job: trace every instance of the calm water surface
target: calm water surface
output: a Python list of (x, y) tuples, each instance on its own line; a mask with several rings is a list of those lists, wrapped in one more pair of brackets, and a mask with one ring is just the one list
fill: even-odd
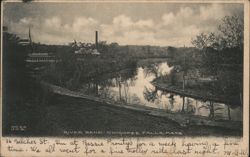
[(211, 111), (211, 105), (209, 101), (206, 102), (192, 98), (188, 97), (184, 97), (184, 107), (183, 104), (183, 96), (175, 94), (156, 89), (150, 82), (158, 76), (165, 75), (169, 74), (171, 69), (174, 68), (168, 66), (167, 62), (163, 62), (159, 63), (151, 63), (147, 65), (140, 65), (134, 68), (108, 74), (104, 75), (92, 82), (85, 84), (78, 90), (83, 93), (97, 96), (115, 101), (122, 102), (125, 104), (132, 104), (143, 105), (164, 110), (165, 112), (181, 113), (204, 116), (207, 117), (211, 116), (212, 113), (215, 119), (222, 119), (226, 120), (230, 119), (236, 121), (242, 121), (242, 106), (234, 107), (228, 106), (222, 103), (218, 103), (214, 102), (213, 107), (214, 114)]

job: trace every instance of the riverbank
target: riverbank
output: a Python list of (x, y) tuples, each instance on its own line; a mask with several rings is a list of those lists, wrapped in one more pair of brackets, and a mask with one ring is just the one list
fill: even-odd
[[(111, 107), (104, 103), (92, 101), (90, 100), (65, 96), (56, 95), (54, 98), (54, 104), (49, 106), (47, 109), (47, 113), (41, 122), (38, 123), (39, 128), (44, 128), (45, 125), (47, 129), (41, 132), (47, 132), (51, 135), (58, 136), (93, 136), (143, 136), (141, 137), (148, 136), (146, 137), (155, 136), (212, 136), (242, 136), (242, 131), (233, 129), (227, 129), (222, 127), (200, 126), (192, 126), (192, 125), (184, 127), (172, 120), (167, 118), (163, 114), (160, 116), (156, 111), (157, 115), (149, 114), (146, 111), (142, 113), (142, 110), (134, 110), (121, 107), (115, 105)], [(69, 132), (69, 134), (62, 132), (65, 131), (78, 131), (79, 133), (74, 134)], [(85, 133), (85, 131), (100, 132), (91, 134)], [(126, 134), (126, 133), (137, 132), (137, 135)], [(110, 132), (114, 133), (111, 135)]]
[[(37, 137), (45, 136), (48, 137), (137, 137), (163, 137), (202, 136), (218, 136), (222, 137), (235, 136), (242, 136), (242, 131), (234, 129), (227, 129), (222, 127), (200, 126), (189, 126), (183, 127), (174, 121), (163, 116), (155, 115), (150, 115), (145, 112), (128, 109), (117, 106), (109, 106), (104, 103), (89, 100), (85, 99), (55, 94), (49, 105), (43, 107), (44, 112), (42, 118), (31, 126), (26, 122), (27, 130), (25, 131), (5, 132), (5, 136), (22, 136)], [(32, 111), (27, 111), (26, 114), (32, 113)], [(22, 120), (22, 117), (18, 118)]]
[(99, 103), (106, 106), (123, 108), (144, 113), (148, 115), (166, 118), (177, 123), (182, 127), (193, 126), (204, 126), (217, 127), (221, 127), (229, 129), (237, 129), (242, 130), (242, 122), (237, 121), (219, 120), (212, 120), (206, 117), (200, 116), (196, 116), (188, 114), (180, 113), (176, 113), (166, 112), (163, 110), (150, 107), (136, 104), (122, 104), (122, 103), (109, 100), (101, 98), (88, 95), (85, 95), (81, 93), (72, 91), (61, 87), (46, 83), (42, 83), (46, 86), (52, 90), (52, 92), (56, 94), (61, 95), (72, 97), (85, 99)]
[[(12, 130), (7, 127), (4, 128), (4, 136), (20, 136), (39, 137), (43, 136), (50, 137), (119, 137), (135, 136), (146, 137), (150, 137), (189, 136), (218, 136), (223, 137), (234, 136), (241, 137), (243, 133), (241, 129), (242, 126), (230, 128), (233, 125), (239, 125), (239, 123), (221, 121), (221, 122), (206, 123), (206, 118), (202, 117), (194, 119), (188, 115), (167, 113), (158, 109), (136, 105), (127, 105), (116, 102), (109, 103), (101, 99), (84, 95), (56, 86), (53, 86), (58, 90), (50, 94), (49, 102), (45, 105), (39, 105), (39, 110), (32, 104), (26, 108), (20, 108), (14, 112), (12, 114), (10, 123), (25, 126), (25, 131), (19, 130)], [(199, 119), (200, 124), (196, 125), (193, 124)], [(222, 126), (218, 126), (219, 123)]]
[(239, 99), (239, 98), (237, 99), (236, 96), (228, 97), (229, 96), (211, 94), (211, 93), (206, 91), (206, 90), (185, 88), (185, 90), (183, 90), (183, 88), (179, 86), (172, 85), (164, 82), (164, 83), (156, 79), (151, 82), (151, 84), (152, 84), (158, 89), (165, 91), (166, 91), (177, 94), (187, 97), (189, 97), (202, 100), (203, 101), (212, 101), (220, 103), (222, 103), (230, 105), (240, 104), (240, 102), (236, 100), (240, 100)]

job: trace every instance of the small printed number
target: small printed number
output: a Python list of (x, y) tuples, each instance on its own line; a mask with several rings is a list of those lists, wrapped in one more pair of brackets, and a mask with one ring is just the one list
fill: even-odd
[(17, 125), (14, 125), (16, 126), (11, 126), (11, 131), (24, 131), (28, 128), (24, 125), (19, 125), (21, 126)]

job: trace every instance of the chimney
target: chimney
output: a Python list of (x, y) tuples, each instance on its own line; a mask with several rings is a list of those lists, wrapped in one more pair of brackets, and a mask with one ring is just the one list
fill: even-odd
[(98, 51), (98, 31), (96, 31), (95, 34), (95, 40), (96, 48)]
[(31, 48), (31, 53), (35, 52), (34, 51), (33, 43), (31, 37), (31, 31), (29, 26), (29, 40)]

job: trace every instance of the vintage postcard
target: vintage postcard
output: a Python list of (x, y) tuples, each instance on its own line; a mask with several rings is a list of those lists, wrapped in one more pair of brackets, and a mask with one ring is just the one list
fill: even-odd
[(225, 1), (109, 1), (8, 1), (1, 2), (1, 137), (1, 156), (3, 156), (132, 156), (249, 156), (249, 142), (249, 1), (245, 0)]

